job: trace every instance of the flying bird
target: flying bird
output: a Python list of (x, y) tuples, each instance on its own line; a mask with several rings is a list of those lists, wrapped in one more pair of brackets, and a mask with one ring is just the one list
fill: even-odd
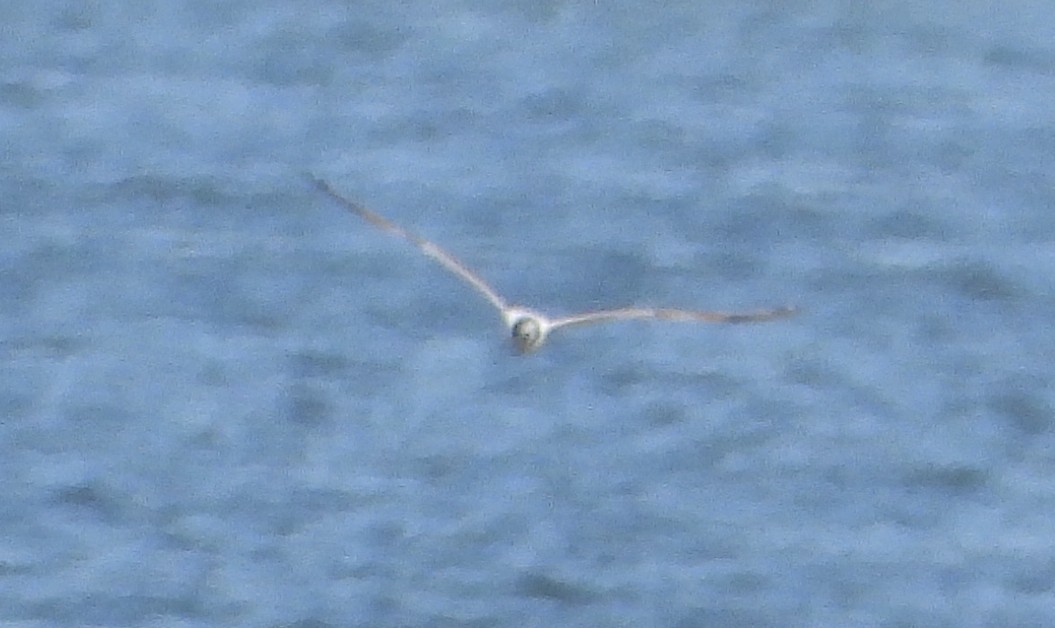
[(793, 306), (742, 312), (705, 311), (667, 308), (629, 307), (586, 312), (552, 319), (534, 309), (510, 304), (479, 276), (451, 254), (429, 240), (403, 228), (364, 206), (340, 194), (326, 180), (310, 177), (316, 187), (346, 209), (381, 229), (410, 242), (426, 255), (469, 284), (499, 311), (504, 323), (508, 327), (515, 350), (523, 354), (534, 352), (542, 346), (553, 331), (561, 328), (602, 322), (635, 319), (647, 319), (690, 322), (744, 323), (765, 321), (789, 317), (797, 311)]

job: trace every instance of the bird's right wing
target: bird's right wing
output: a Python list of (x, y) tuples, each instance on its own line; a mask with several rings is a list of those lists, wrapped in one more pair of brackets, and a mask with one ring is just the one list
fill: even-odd
[(459, 260), (434, 243), (397, 225), (362, 205), (343, 196), (336, 191), (325, 181), (314, 177), (310, 177), (315, 186), (346, 209), (368, 221), (375, 226), (412, 243), (426, 255), (438, 262), (448, 270), (467, 282), (481, 294), (495, 307), (504, 314), (509, 307), (494, 289)]

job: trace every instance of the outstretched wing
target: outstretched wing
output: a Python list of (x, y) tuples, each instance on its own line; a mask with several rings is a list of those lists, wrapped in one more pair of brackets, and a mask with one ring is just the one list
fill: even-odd
[(416, 246), (425, 254), (438, 262), (447, 269), (469, 283), (493, 305), (503, 313), (508, 309), (507, 304), (488, 284), (457, 259), (434, 243), (412, 232), (408, 231), (358, 203), (347, 198), (338, 193), (325, 181), (308, 175), (312, 182), (322, 191), (348, 210), (384, 230), (409, 241)]
[(629, 319), (647, 319), (691, 322), (744, 323), (764, 321), (792, 316), (797, 312), (796, 308), (786, 307), (745, 312), (700, 311), (664, 308), (627, 307), (623, 308), (582, 313), (553, 320), (551, 328)]

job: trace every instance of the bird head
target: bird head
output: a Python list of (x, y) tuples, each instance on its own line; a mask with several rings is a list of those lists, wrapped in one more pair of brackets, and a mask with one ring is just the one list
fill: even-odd
[(545, 334), (542, 323), (536, 318), (532, 316), (526, 315), (515, 320), (511, 326), (511, 335), (514, 345), (518, 352), (523, 354), (530, 353), (538, 349), (543, 343), (545, 339)]

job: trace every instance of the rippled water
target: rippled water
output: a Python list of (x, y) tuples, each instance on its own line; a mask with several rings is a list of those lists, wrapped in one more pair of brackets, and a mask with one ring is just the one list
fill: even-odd
[[(14, 625), (527, 626), (1045, 625), (1055, 622), (1055, 469), (1051, 389), (1053, 351), (1055, 9), (1046, 3), (816, 4), (808, 12), (774, 3), (565, 3), (271, 3), (9, 3), (0, 8), (0, 326), (0, 620)], [(736, 327), (630, 323), (568, 330), (528, 359), (512, 355), (498, 319), (476, 295), (410, 248), (343, 212), (305, 183), (306, 171), (449, 247), (509, 297), (556, 314), (631, 303), (729, 309), (796, 303), (805, 309), (794, 321)]]

